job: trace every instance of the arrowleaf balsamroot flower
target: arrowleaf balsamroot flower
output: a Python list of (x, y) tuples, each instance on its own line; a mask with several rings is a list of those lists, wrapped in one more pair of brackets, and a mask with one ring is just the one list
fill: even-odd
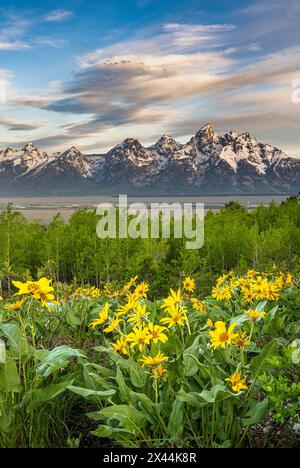
[(253, 293), (250, 289), (246, 287), (242, 287), (241, 289), (243, 294), (242, 299), (247, 303), (252, 303), (254, 298), (254, 294)]
[(139, 284), (135, 287), (134, 293), (137, 298), (146, 298), (147, 296), (147, 292), (149, 291), (149, 287), (148, 283), (144, 282), (143, 282)]
[(109, 303), (106, 302), (105, 306), (104, 307), (100, 312), (99, 314), (99, 318), (92, 321), (89, 326), (92, 328), (95, 328), (96, 326), (104, 324), (108, 319), (109, 315)]
[(162, 327), (158, 325), (154, 325), (153, 323), (149, 323), (148, 328), (150, 336), (150, 338), (153, 343), (158, 343), (160, 340), (162, 343), (166, 343), (168, 341), (168, 337), (164, 334), (164, 331), (168, 329), (166, 327)]
[(224, 348), (226, 348), (226, 344), (231, 344), (234, 339), (236, 338), (237, 334), (232, 332), (233, 331), (237, 325), (236, 323), (231, 324), (227, 330), (225, 322), (219, 321), (217, 321), (214, 325), (215, 329), (209, 332), (209, 333), (211, 337), (211, 347), (215, 349), (219, 347)]
[(137, 300), (135, 296), (133, 297), (131, 297), (133, 295), (130, 295), (130, 297), (131, 298), (127, 297), (127, 303), (124, 305), (120, 305), (117, 309), (116, 316), (124, 316), (133, 311), (134, 311), (135, 308), (137, 304)]
[(159, 365), (157, 366), (152, 368), (151, 377), (158, 380), (158, 379), (162, 379), (166, 376), (167, 372), (166, 368), (161, 365)]
[(247, 390), (248, 388), (248, 386), (246, 384), (246, 378), (243, 378), (240, 373), (235, 373), (230, 376), (230, 377), (224, 380), (230, 382), (232, 390), (237, 393), (241, 391), (242, 390)]
[(246, 349), (244, 348), (248, 346), (251, 344), (249, 340), (249, 338), (245, 332), (241, 333), (243, 334), (237, 333), (235, 338), (233, 340), (232, 344), (237, 347), (241, 350)]
[(230, 287), (225, 287), (214, 287), (212, 290), (212, 297), (218, 300), (218, 301), (227, 300), (231, 299), (232, 295), (232, 291)]
[(137, 326), (135, 327), (134, 327), (132, 332), (127, 336), (127, 340), (132, 343), (131, 344), (131, 348), (133, 348), (137, 345), (140, 352), (143, 350), (143, 347), (149, 344), (151, 339), (151, 335), (150, 335), (148, 327)]
[(186, 277), (183, 281), (183, 289), (184, 289), (189, 292), (194, 292), (196, 287), (194, 279), (190, 277)]
[(105, 328), (104, 328), (103, 332), (106, 333), (110, 333), (114, 331), (117, 331), (119, 327), (119, 324), (123, 321), (117, 317), (113, 319), (109, 322), (109, 325)]
[(191, 298), (191, 302), (192, 306), (195, 311), (205, 313), (207, 311), (207, 307), (205, 303), (203, 302), (202, 302), (196, 298)]
[(20, 290), (14, 295), (26, 295), (28, 294), (32, 296), (32, 298), (36, 299), (40, 301), (42, 306), (47, 308), (50, 310), (48, 303), (49, 301), (53, 304), (59, 305), (59, 302), (54, 300), (54, 296), (51, 292), (55, 289), (50, 285), (52, 281), (46, 278), (42, 278), (36, 282), (30, 281), (24, 283), (17, 281), (12, 282), (15, 287)]
[(261, 312), (257, 310), (251, 309), (250, 309), (244, 313), (249, 316), (253, 321), (256, 321), (260, 319), (265, 316), (266, 316), (266, 312), (263, 311)]
[(165, 317), (160, 320), (160, 322), (165, 324), (170, 328), (174, 326), (174, 325), (183, 326), (187, 320), (186, 313), (187, 309), (185, 306), (179, 307), (179, 305), (177, 304), (170, 307), (168, 308), (167, 312), (169, 313), (170, 317)]
[(23, 298), (19, 301), (17, 301), (14, 303), (5, 305), (4, 308), (5, 309), (11, 311), (17, 311), (21, 309), (26, 300), (27, 299)]
[(213, 330), (216, 328), (212, 320), (209, 318), (206, 323), (207, 326)]
[(174, 307), (172, 306), (180, 305), (183, 301), (181, 293), (181, 289), (180, 288), (176, 291), (175, 291), (172, 289), (170, 289), (170, 295), (165, 299), (163, 299), (163, 305), (160, 307), (163, 309), (168, 309)]
[(140, 325), (145, 321), (148, 319), (149, 313), (148, 311), (147, 313), (147, 306), (145, 305), (141, 305), (138, 301), (135, 306), (135, 310), (133, 314), (132, 313), (128, 319), (129, 324), (130, 323), (132, 323), (135, 325)]
[(155, 356), (145, 356), (144, 354), (140, 360), (141, 363), (142, 361), (142, 367), (148, 366), (151, 367), (156, 367), (160, 365), (164, 362), (168, 360), (168, 357), (159, 351)]
[(116, 343), (112, 343), (112, 346), (115, 351), (119, 353), (124, 355), (128, 355), (128, 343), (127, 338), (120, 337), (117, 341)]
[(46, 278), (42, 278), (36, 282), (30, 281), (25, 282), (27, 283), (23, 283), (19, 281), (12, 281), (12, 283), (19, 291), (14, 295), (22, 295), (31, 294), (34, 298), (39, 299), (41, 295), (45, 296), (46, 295), (53, 291), (55, 289), (50, 285), (52, 281), (53, 280), (49, 280)]

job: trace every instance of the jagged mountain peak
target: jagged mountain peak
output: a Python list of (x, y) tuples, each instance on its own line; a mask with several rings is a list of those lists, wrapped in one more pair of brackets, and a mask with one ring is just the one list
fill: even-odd
[(215, 134), (213, 125), (211, 123), (207, 123), (207, 124), (201, 127), (196, 134), (196, 138), (202, 138), (213, 139), (213, 138)]
[(84, 157), (83, 153), (77, 148), (77, 147), (73, 146), (69, 149), (68, 149), (62, 153), (61, 154), (62, 157), (70, 157), (68, 158), (75, 157)]
[(38, 147), (31, 142), (28, 143), (23, 146), (22, 151), (27, 152), (25, 153), (29, 153), (38, 152), (39, 154), (39, 150)]
[(167, 134), (163, 134), (160, 138), (156, 143), (155, 145), (162, 144), (160, 143), (172, 142), (176, 142), (174, 138), (174, 137), (170, 136), (172, 135)]
[[(45, 151), (41, 152), (38, 147), (31, 142), (25, 145), (22, 149), (20, 155), (21, 158), (24, 163), (27, 161), (32, 161), (32, 164), (36, 165), (37, 163), (38, 165), (38, 160), (45, 161), (43, 160), (48, 159), (48, 155)], [(18, 153), (19, 155), (18, 151), (15, 151), (16, 156)], [(33, 166), (29, 165), (28, 167), (29, 169)]]
[(199, 129), (187, 144), (178, 143), (171, 135), (163, 134), (158, 141), (149, 147), (145, 147), (135, 138), (127, 138), (104, 155), (86, 155), (74, 146), (61, 153), (55, 153), (48, 156), (46, 152), (41, 152), (33, 143), (29, 143), (20, 150), (9, 148), (0, 152), (0, 190), (3, 194), (6, 186), (12, 192), (19, 193), (23, 186), (24, 191), (35, 193), (37, 187), (63, 191), (66, 186), (70, 190), (93, 190), (100, 194), (102, 189), (111, 193), (120, 193), (125, 189), (129, 193), (209, 194), (242, 193), (287, 193), (298, 192), (300, 187), (300, 160), (290, 158), (275, 147), (258, 141), (247, 132), (238, 133), (233, 131), (220, 135), (215, 132), (213, 126), (209, 123)]
[(160, 156), (167, 157), (171, 156), (173, 153), (180, 149), (181, 145), (171, 136), (166, 134), (164, 134), (154, 145), (149, 148), (152, 149), (156, 151)]

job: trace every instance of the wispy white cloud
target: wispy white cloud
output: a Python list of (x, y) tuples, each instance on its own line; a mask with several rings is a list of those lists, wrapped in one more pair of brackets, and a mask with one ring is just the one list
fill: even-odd
[(73, 16), (73, 12), (72, 11), (59, 9), (60, 10), (53, 10), (43, 17), (43, 20), (49, 22), (59, 22), (64, 21), (68, 19), (72, 16)]
[(45, 46), (50, 47), (55, 47), (57, 48), (62, 47), (65, 45), (65, 41), (61, 39), (53, 37), (38, 37), (33, 41), (35, 45)]
[(45, 125), (46, 125), (46, 123), (41, 121), (30, 121), (26, 120), (22, 121), (14, 119), (12, 119), (0, 118), (0, 126), (5, 126), (8, 130), (13, 131), (28, 131), (35, 130)]
[(25, 42), (17, 41), (11, 41), (3, 39), (2, 40), (0, 36), (0, 50), (14, 51), (27, 49), (30, 48), (30, 45)]
[(264, 13), (265, 12), (273, 11), (276, 9), (284, 7), (285, 5), (283, 1), (274, 1), (270, 2), (262, 0), (261, 0), (239, 10), (239, 12), (249, 15), (250, 14)]
[(23, 36), (30, 26), (31, 22), (30, 21), (10, 12), (6, 12), (6, 16), (7, 20), (3, 26), (0, 31), (0, 50), (16, 51), (18, 50), (27, 49), (31, 46), (27, 42), (22, 39)]
[(264, 50), (264, 45), (250, 35), (240, 40), (242, 33), (234, 24), (192, 24), (168, 23), (150, 30), (138, 31), (130, 38), (90, 52), (78, 58), (77, 67), (72, 79), (65, 84), (60, 81), (52, 82), (46, 89), (20, 93), (10, 100), (11, 107), (33, 108), (37, 112), (44, 112), (53, 123), (58, 117), (64, 120), (53, 124), (54, 129), (39, 137), (38, 142), (47, 146), (56, 147), (71, 143), (79, 144), (82, 149), (95, 148), (99, 151), (106, 150), (108, 146), (118, 143), (122, 138), (131, 135), (148, 142), (166, 132), (181, 137), (191, 134), (207, 121), (214, 121), (219, 132), (232, 129), (248, 131), (284, 149), (294, 147), (300, 147), (297, 135), (299, 107), (292, 104), (290, 97), (292, 80), (300, 77), (300, 40), (292, 46), (283, 46), (274, 52)]

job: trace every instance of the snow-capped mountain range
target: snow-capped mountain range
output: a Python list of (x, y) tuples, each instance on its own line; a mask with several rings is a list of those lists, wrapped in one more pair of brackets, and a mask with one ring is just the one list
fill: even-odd
[(210, 123), (200, 129), (186, 144), (177, 143), (171, 136), (164, 135), (153, 145), (146, 148), (136, 139), (128, 138), (104, 155), (86, 155), (74, 147), (62, 153), (49, 154), (42, 152), (30, 142), (20, 150), (8, 148), (0, 152), (0, 195), (40, 195), (117, 194), (121, 193), (136, 194), (160, 194), (176, 195), (195, 194), (199, 195), (212, 194), (251, 194), (289, 193), (298, 192), (300, 188), (300, 160), (291, 158), (278, 149), (268, 144), (261, 143), (247, 133), (230, 132), (223, 135), (216, 134)]

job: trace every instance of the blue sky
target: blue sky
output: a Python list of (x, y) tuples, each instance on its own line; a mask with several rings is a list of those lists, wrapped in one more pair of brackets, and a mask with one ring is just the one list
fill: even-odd
[(138, 137), (143, 144), (151, 144), (165, 132), (184, 142), (203, 125), (211, 121), (219, 134), (228, 130), (249, 131), (259, 139), (276, 145), (292, 156), (300, 157), (299, 123), (300, 105), (292, 102), (292, 82), (300, 79), (300, 5), (298, 0), (219, 1), (183, 0), (130, 0), (96, 1), (68, 0), (63, 3), (53, 0), (43, 2), (10, 0), (0, 1), (0, 147), (20, 146), (31, 140), (49, 152), (75, 146), (88, 153), (105, 151), (128, 136)]

